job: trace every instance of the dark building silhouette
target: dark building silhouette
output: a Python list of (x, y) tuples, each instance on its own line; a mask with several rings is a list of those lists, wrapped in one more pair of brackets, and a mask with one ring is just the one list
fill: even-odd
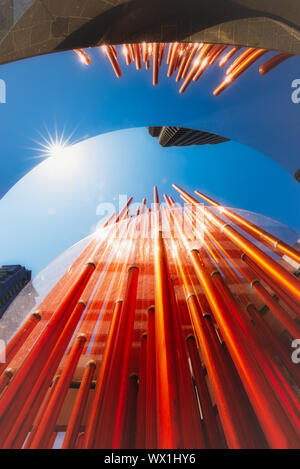
[(164, 126), (162, 127), (149, 127), (148, 130), (150, 135), (157, 138), (160, 145), (164, 147), (175, 146), (203, 145), (208, 144), (216, 144), (228, 141), (228, 139), (212, 133), (206, 132), (199, 130), (190, 129), (179, 127), (172, 127)]
[(0, 319), (8, 307), (18, 294), (23, 288), (31, 279), (31, 272), (24, 267), (20, 265), (3, 265), (0, 269)]

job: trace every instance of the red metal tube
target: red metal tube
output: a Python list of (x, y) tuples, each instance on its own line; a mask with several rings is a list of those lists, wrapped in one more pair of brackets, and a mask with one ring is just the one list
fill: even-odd
[(179, 43), (174, 43), (173, 46), (171, 56), (169, 60), (169, 65), (167, 75), (169, 77), (171, 77), (175, 68), (175, 64), (178, 56), (178, 49), (180, 45)]
[(240, 65), (246, 58), (256, 50), (255, 48), (248, 48), (244, 50), (235, 60), (226, 70), (226, 75), (228, 75), (232, 73), (234, 69)]
[(131, 65), (131, 56), (128, 44), (124, 44), (123, 47), (123, 52), (125, 57), (126, 63), (127, 66)]
[(90, 417), (87, 425), (84, 446), (86, 448), (90, 448), (94, 447), (96, 435), (98, 432), (99, 418), (101, 413), (104, 396), (107, 392), (107, 381), (113, 355), (114, 347), (116, 343), (120, 319), (120, 316), (123, 304), (123, 300), (118, 300), (115, 304), (113, 318), (101, 366), (99, 375), (97, 381), (93, 403), (90, 413)]
[[(228, 257), (229, 257), (232, 263), (236, 268), (250, 284), (252, 288), (256, 291), (261, 298), (269, 307), (274, 314), (278, 319), (290, 332), (294, 337), (299, 337), (299, 333), (300, 333), (298, 324), (293, 320), (289, 314), (270, 294), (261, 283), (259, 279), (248, 269), (243, 268), (239, 262), (236, 261), (234, 257), (230, 257), (228, 250), (225, 249), (223, 245), (219, 243), (215, 236), (209, 231), (208, 234), (209, 236), (222, 252)], [(254, 270), (254, 272), (258, 272), (261, 277), (262, 273), (261, 271), (257, 270), (257, 266), (248, 258), (237, 251), (237, 259), (239, 259), (241, 255), (250, 265)]]
[(188, 349), (193, 371), (194, 378), (198, 393), (207, 437), (209, 448), (215, 449), (220, 447), (222, 440), (217, 424), (216, 415), (209, 393), (202, 364), (200, 359), (199, 354), (194, 336), (190, 335), (186, 339)]
[(6, 346), (5, 351), (6, 357), (6, 362), (0, 364), (0, 375), (7, 366), (16, 354), (20, 349), (28, 337), (41, 319), (41, 312), (36, 311), (27, 318), (24, 323), (17, 332), (11, 339)]
[[(178, 265), (185, 288), (186, 299), (189, 311), (197, 339), (203, 355), (219, 410), (220, 415), (228, 444), (230, 448), (255, 447), (241, 426), (241, 421), (247, 421), (249, 416), (245, 411), (244, 406), (239, 406), (240, 414), (237, 410), (237, 398), (234, 406), (229, 396), (234, 392), (232, 387), (230, 378), (232, 373), (230, 369), (224, 360), (220, 349), (221, 345), (211, 328), (210, 315), (205, 314), (206, 320), (204, 320), (201, 303), (196, 295), (189, 293), (188, 281), (187, 274), (184, 267), (184, 263), (179, 260)], [(181, 235), (184, 241), (184, 237), (179, 222), (175, 215), (174, 220)], [(176, 251), (178, 257), (180, 251)]]
[(10, 382), (10, 381), (13, 376), (13, 370), (9, 368), (6, 368), (4, 372), (2, 374), (0, 378), (0, 395), (1, 395), (3, 391)]
[(42, 370), (20, 412), (15, 420), (13, 427), (6, 439), (3, 447), (13, 448), (11, 447), (17, 448), (21, 447), (39, 408), (42, 402), (64, 353), (67, 346), (74, 332), (74, 330), (87, 303), (80, 299), (69, 318), (67, 323), (63, 331), (48, 357), (47, 361)]
[(83, 416), (86, 406), (90, 390), (91, 385), (96, 368), (96, 362), (93, 360), (89, 360), (86, 366), (81, 383), (73, 408), (72, 412), (64, 439), (62, 449), (75, 448), (77, 439), (78, 439), (79, 431)]
[(55, 427), (56, 422), (65, 398), (69, 388), (70, 383), (82, 351), (86, 337), (85, 335), (81, 334), (77, 336), (77, 337), (73, 345), (71, 353), (69, 355), (62, 373), (57, 385), (51, 397), (46, 410), (39, 424), (38, 428), (31, 444), (30, 448), (47, 448), (50, 439)]
[(86, 65), (89, 65), (91, 63), (91, 59), (90, 58), (87, 54), (83, 49), (74, 49), (74, 51), (77, 55), (79, 57), (80, 61)]
[(107, 45), (106, 46), (102, 46), (110, 62), (117, 77), (118, 78), (122, 77), (122, 73), (116, 57), (111, 47), (112, 46)]
[(268, 73), (277, 66), (284, 61), (293, 56), (291, 55), (293, 54), (280, 53), (274, 56), (262, 65), (261, 65), (259, 69), (259, 73), (262, 75), (264, 75)]
[(228, 46), (219, 46), (218, 49), (215, 50), (213, 54), (211, 54), (209, 61), (209, 65), (213, 65), (219, 56), (227, 47)]
[(223, 67), (237, 51), (240, 50), (240, 47), (233, 47), (220, 59), (219, 64), (220, 67)]
[(278, 400), (286, 410), (286, 414), (295, 428), (298, 433), (300, 428), (299, 412), (300, 408), (290, 387), (280, 369), (265, 346), (265, 342), (261, 342), (260, 338), (249, 321), (244, 314), (241, 308), (220, 274), (218, 270), (214, 270), (214, 266), (207, 256), (205, 264), (208, 272), (210, 274), (213, 282), (226, 303), (237, 323), (246, 336), (248, 343), (253, 353), (265, 374)]
[(225, 89), (234, 81), (247, 69), (256, 61), (263, 55), (267, 52), (266, 50), (262, 49), (257, 49), (245, 58), (239, 65), (235, 67), (231, 73), (227, 74), (226, 78), (223, 81), (213, 92), (214, 96), (218, 95)]
[(141, 48), (140, 44), (134, 44), (135, 51), (136, 65), (136, 69), (139, 70), (140, 70), (142, 65), (141, 64)]
[(140, 448), (142, 449), (146, 448), (146, 437), (145, 433), (146, 427), (146, 403), (147, 381), (147, 367), (147, 335), (145, 332), (141, 337), (140, 367), (139, 377), (138, 382), (138, 391), (137, 414), (136, 437), (136, 448)]
[(159, 64), (159, 45), (158, 43), (154, 43), (153, 48), (153, 84), (155, 87), (158, 83)]
[(200, 197), (208, 202), (214, 206), (222, 209), (222, 214), (228, 218), (232, 220), (239, 226), (243, 228), (246, 232), (250, 234), (256, 239), (263, 242), (273, 250), (283, 255), (286, 255), (293, 259), (300, 264), (300, 253), (282, 241), (266, 231), (230, 210), (230, 209), (223, 207), (212, 199), (197, 190), (194, 192)]
[(168, 326), (173, 312), (169, 281), (169, 275), (166, 250), (160, 224), (159, 197), (155, 186), (154, 190), (155, 226), (154, 251), (155, 281), (155, 335), (156, 357), (157, 417), (158, 439), (157, 443), (159, 448), (176, 448), (180, 447), (181, 441), (181, 434), (179, 426), (180, 422), (176, 381), (176, 374), (174, 350), (171, 346), (172, 341), (171, 332)]
[(168, 51), (167, 55), (167, 59), (166, 60), (167, 65), (169, 65), (172, 54), (172, 50), (174, 45), (174, 43), (169, 43)]
[(60, 376), (56, 374), (56, 376), (53, 380), (41, 407), (35, 420), (29, 435), (24, 446), (24, 449), (29, 449), (37, 430), (40, 422), (46, 410), (53, 393), (57, 385)]
[(137, 408), (138, 386), (138, 376), (135, 374), (131, 374), (128, 379), (128, 388), (127, 395), (126, 412), (124, 425), (124, 429), (121, 447), (127, 449), (132, 449), (136, 448), (135, 443), (137, 432), (136, 424)]
[(27, 356), (18, 372), (9, 386), (9, 391), (4, 394), (0, 402), (0, 414), (1, 418), (0, 425), (5, 427), (5, 431), (2, 431), (2, 442), (5, 437), (15, 422), (23, 407), (27, 398), (40, 374), (49, 356), (51, 349), (55, 343), (67, 321), (69, 312), (68, 307), (74, 304), (78, 299), (88, 282), (95, 269), (95, 264), (91, 262), (85, 265), (77, 279), (67, 293), (65, 297), (49, 321), (44, 332), (31, 350)]
[[(188, 53), (187, 60), (183, 69), (182, 73), (182, 77), (184, 80), (186, 76), (190, 66), (194, 58), (196, 53), (199, 49), (199, 43), (198, 45), (197, 43), (193, 45), (190, 52)], [(203, 45), (203, 43), (201, 46), (202, 49)]]
[[(289, 425), (282, 408), (279, 404), (267, 382), (265, 377), (258, 366), (256, 361), (249, 350), (245, 341), (241, 336), (235, 322), (229, 315), (225, 314), (227, 310), (226, 304), (223, 300), (217, 289), (214, 288), (212, 283), (200, 262), (199, 253), (192, 250), (192, 258), (196, 273), (203, 288), (231, 354), (250, 398), (265, 434), (271, 447), (278, 448), (290, 448), (297, 447), (299, 440), (297, 436)], [(255, 383), (255, 389), (252, 384)]]
[[(215, 226), (222, 232), (237, 246), (243, 251), (266, 272), (273, 279), (279, 284), (281, 288), (289, 294), (293, 298), (296, 303), (300, 303), (300, 290), (299, 286), (300, 284), (298, 279), (286, 270), (279, 264), (257, 247), (228, 224), (214, 214), (210, 213), (209, 219), (213, 224)], [(194, 205), (200, 203), (176, 185), (172, 186), (179, 191), (186, 200)]]
[(146, 367), (146, 406), (145, 413), (146, 411), (145, 424), (145, 448), (152, 449), (157, 448), (157, 434), (156, 411), (156, 374), (155, 351), (155, 309), (153, 305), (148, 308), (147, 336)]
[[(257, 265), (244, 253), (242, 252), (241, 257), (243, 260), (258, 276), (260, 278), (279, 296), (298, 317), (300, 317), (300, 308), (299, 303), (295, 303), (295, 300), (288, 295), (287, 292), (282, 289), (270, 276), (261, 268)], [(254, 287), (255, 289), (255, 284)]]
[(122, 440), (124, 431), (126, 404), (126, 398), (128, 389), (128, 378), (130, 354), (132, 345), (133, 331), (137, 290), (138, 283), (139, 269), (136, 265), (129, 266), (128, 276), (128, 280), (122, 312), (122, 316), (124, 319), (120, 321), (127, 324), (126, 329), (124, 328), (119, 330), (118, 340), (123, 344), (122, 352), (122, 365), (118, 391), (118, 402), (116, 410), (113, 443), (113, 448), (120, 448), (122, 444)]

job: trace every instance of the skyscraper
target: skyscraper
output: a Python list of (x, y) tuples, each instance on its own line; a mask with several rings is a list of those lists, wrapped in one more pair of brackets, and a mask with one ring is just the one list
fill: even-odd
[(175, 146), (203, 145), (210, 144), (216, 144), (225, 142), (229, 140), (229, 139), (223, 137), (215, 134), (199, 130), (190, 129), (179, 127), (162, 126), (164, 127), (148, 127), (149, 134), (153, 137), (158, 137), (158, 141), (160, 145), (164, 147)]
[(25, 285), (30, 281), (31, 277), (31, 272), (24, 267), (20, 265), (3, 265), (0, 269), (0, 316), (1, 318), (8, 307)]

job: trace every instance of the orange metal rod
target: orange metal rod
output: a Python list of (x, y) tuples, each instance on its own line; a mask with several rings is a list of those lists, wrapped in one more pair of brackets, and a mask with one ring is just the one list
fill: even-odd
[(155, 87), (158, 83), (159, 64), (159, 45), (158, 43), (154, 43), (153, 48), (153, 84)]
[(169, 65), (172, 54), (172, 50), (174, 45), (174, 43), (169, 43), (168, 51), (167, 55), (167, 59), (166, 60), (167, 65)]
[(153, 305), (148, 308), (147, 336), (146, 367), (146, 396), (145, 439), (145, 448), (151, 449), (157, 448), (157, 436), (156, 413), (156, 377), (155, 370), (156, 372), (155, 357), (155, 309)]
[[(250, 284), (252, 288), (256, 291), (261, 298), (269, 307), (278, 319), (290, 332), (294, 337), (300, 337), (300, 332), (299, 327), (295, 321), (291, 317), (288, 313), (270, 294), (261, 283), (259, 279), (248, 269), (242, 268), (241, 264), (235, 260), (235, 259), (232, 255), (231, 258), (229, 253), (210, 231), (208, 231), (208, 235), (223, 253), (228, 257), (230, 257), (230, 261), (243, 276)], [(242, 256), (248, 264), (250, 262), (252, 268), (257, 270), (257, 266), (250, 261), (250, 259), (243, 255)], [(241, 253), (237, 251), (237, 259), (241, 259), (240, 258)], [(260, 277), (261, 275), (261, 271), (259, 271)]]
[(219, 46), (218, 49), (215, 50), (213, 54), (211, 54), (211, 56), (209, 60), (209, 65), (213, 65), (219, 56), (227, 47), (228, 46)]
[(261, 268), (256, 264), (244, 253), (242, 253), (241, 257), (246, 264), (258, 275), (258, 277), (262, 279), (284, 302), (299, 318), (300, 316), (300, 308), (299, 303), (295, 303), (295, 300), (289, 296), (286, 291), (285, 291)]
[(165, 52), (166, 44), (164, 43), (160, 43), (159, 46), (159, 65), (160, 67), (163, 60)]
[(269, 349), (273, 351), (280, 359), (289, 373), (292, 379), (296, 382), (299, 387), (300, 384), (300, 371), (298, 367), (292, 362), (291, 357), (287, 349), (273, 332), (268, 324), (264, 320), (261, 316), (256, 308), (252, 303), (248, 303), (246, 308), (248, 312), (259, 329), (261, 333), (263, 339), (269, 341)]
[[(261, 364), (261, 367), (271, 386), (276, 394), (277, 398), (286, 409), (289, 420), (295, 425), (295, 429), (299, 432), (300, 427), (299, 414), (299, 404), (296, 400), (285, 377), (265, 346), (265, 342), (261, 343), (260, 338), (254, 330), (252, 325), (243, 313), (243, 311), (223, 279), (218, 270), (214, 270), (214, 266), (207, 256), (205, 264), (208, 272), (211, 276), (212, 280), (219, 292), (220, 292), (232, 314), (236, 319), (247, 338), (248, 343), (251, 348), (252, 352), (257, 358), (257, 362)], [(249, 331), (251, 329), (251, 335)]]
[(125, 57), (126, 62), (126, 66), (127, 65), (129, 66), (131, 63), (131, 56), (128, 44), (124, 44), (123, 47), (123, 53)]
[(274, 251), (279, 253), (283, 255), (285, 254), (293, 259), (300, 264), (300, 253), (293, 248), (288, 245), (281, 240), (242, 217), (236, 214), (229, 209), (223, 207), (212, 199), (197, 190), (194, 192), (200, 197), (208, 202), (212, 205), (221, 209), (223, 215), (232, 220), (239, 226), (243, 228), (247, 232), (260, 241), (265, 241)]
[(213, 91), (214, 96), (218, 95), (225, 89), (234, 81), (247, 69), (256, 61), (263, 55), (267, 52), (266, 50), (262, 49), (257, 49), (249, 55), (237, 66), (236, 66), (230, 74), (228, 74), (221, 84)]
[(9, 387), (9, 393), (5, 393), (0, 402), (0, 408), (1, 424), (5, 425), (6, 431), (9, 430), (7, 415), (9, 415), (10, 424), (13, 424), (16, 419), (13, 417), (18, 415), (24, 404), (29, 393), (43, 368), (44, 364), (43, 358), (46, 360), (48, 354), (67, 321), (68, 306), (78, 299), (95, 269), (95, 265), (90, 261), (82, 270), (76, 281), (67, 293), (64, 299), (57, 309), (48, 323), (45, 331), (28, 354), (22, 365)]
[(89, 65), (91, 63), (91, 59), (90, 58), (87, 54), (83, 49), (74, 49), (74, 51), (77, 55), (79, 57), (80, 61), (86, 65)]
[(295, 338), (300, 338), (300, 327), (295, 320), (294, 321), (291, 317), (282, 307), (266, 290), (260, 283), (259, 281), (253, 281), (252, 285), (266, 303), (271, 310), (279, 320), (282, 324), (291, 334)]
[(228, 75), (232, 73), (234, 69), (240, 65), (246, 58), (256, 50), (255, 48), (248, 48), (242, 52), (236, 59), (226, 70), (226, 75)]
[(119, 65), (111, 46), (107, 45), (106, 46), (102, 46), (110, 62), (117, 77), (118, 78), (122, 77), (122, 73)]
[[(296, 447), (298, 439), (288, 421), (271, 388), (269, 387), (265, 377), (251, 353), (247, 345), (241, 335), (236, 323), (228, 312), (227, 306), (218, 290), (216, 289), (203, 264), (197, 250), (191, 250), (190, 255), (195, 271), (220, 328), (221, 332), (225, 339), (238, 370), (266, 435), (271, 446), (276, 447)], [(256, 387), (253, 389), (252, 383), (256, 381)], [(191, 203), (193, 198), (189, 196)], [(278, 427), (276, 432), (274, 426)]]
[(135, 449), (135, 440), (137, 431), (136, 426), (137, 401), (138, 391), (138, 376), (134, 373), (129, 376), (128, 381), (127, 403), (126, 406), (125, 425), (123, 434), (122, 443), (121, 447), (127, 449)]
[(169, 325), (174, 338), (173, 343), (173, 348), (177, 350), (176, 359), (177, 382), (178, 382), (180, 413), (183, 444), (185, 448), (205, 448), (205, 443), (203, 431), (200, 420), (200, 415), (194, 388), (192, 378), (191, 371), (189, 366), (186, 345), (182, 328), (181, 319), (182, 314), (176, 297), (173, 282), (177, 284), (179, 280), (177, 278), (177, 269), (171, 273), (173, 281), (170, 281), (170, 288), (173, 313), (172, 320)]
[[(117, 336), (114, 341), (115, 346), (113, 349), (113, 354), (108, 357), (110, 375), (105, 392), (105, 396), (101, 396), (101, 389), (103, 381), (98, 379), (97, 386), (97, 396), (105, 398), (100, 409), (95, 400), (94, 402), (95, 414), (102, 412), (99, 422), (100, 426), (92, 435), (90, 424), (88, 432), (95, 441), (90, 444), (88, 439), (85, 444), (97, 448), (114, 447), (122, 447), (122, 440), (124, 432), (124, 419), (126, 408), (126, 401), (128, 386), (129, 361), (132, 342), (133, 326), (138, 276), (138, 267), (133, 265), (128, 268), (128, 275), (124, 303), (121, 311), (117, 329)], [(120, 326), (126, 323), (126, 327)]]
[(223, 67), (237, 51), (240, 50), (240, 47), (233, 47), (220, 59), (219, 64), (220, 67)]
[[(237, 400), (234, 407), (232, 401), (229, 397), (232, 393), (230, 376), (231, 372), (224, 360), (220, 348), (220, 343), (211, 328), (210, 315), (205, 314), (206, 322), (200, 308), (202, 308), (201, 302), (195, 294), (189, 294), (187, 275), (184, 267), (184, 263), (179, 260), (178, 264), (185, 287), (186, 299), (197, 339), (200, 346), (213, 388), (226, 438), (230, 448), (254, 447), (248, 436), (244, 433), (239, 413), (237, 411)], [(179, 223), (177, 217), (173, 217), (183, 241), (185, 238)], [(244, 413), (243, 405), (239, 407), (243, 416), (242, 421), (248, 420), (248, 415)], [(178, 257), (180, 251), (176, 251)]]
[(89, 394), (91, 385), (96, 368), (96, 363), (94, 360), (90, 360), (87, 364), (85, 369), (79, 390), (73, 408), (72, 412), (64, 439), (62, 449), (75, 448), (78, 435), (84, 412), (86, 407), (87, 401)]
[[(209, 220), (237, 246), (249, 256), (262, 270), (267, 272), (269, 276), (277, 282), (283, 290), (287, 292), (292, 297), (296, 303), (300, 303), (300, 291), (298, 279), (291, 274), (269, 256), (266, 254), (228, 224), (211, 212), (209, 215)], [(180, 192), (181, 195), (189, 202), (194, 205), (200, 205), (198, 201), (174, 184), (173, 187)], [(200, 207), (201, 211), (204, 209)]]
[(135, 52), (134, 45), (132, 44), (127, 44), (129, 50), (130, 56), (132, 61), (135, 61), (136, 60), (135, 56)]
[(182, 77), (184, 69), (189, 58), (191, 54), (191, 49), (189, 46), (182, 54), (180, 60), (178, 70), (176, 77), (176, 82), (179, 82)]
[(12, 359), (20, 349), (28, 337), (41, 319), (41, 314), (37, 311), (28, 317), (24, 323), (17, 332), (11, 339), (6, 346), (5, 351), (6, 357), (6, 362), (0, 364), (0, 375), (5, 367), (9, 364)]
[(79, 360), (86, 337), (82, 333), (76, 337), (72, 349), (57, 385), (51, 397), (46, 410), (39, 424), (38, 428), (31, 444), (31, 449), (47, 448), (49, 441), (54, 430), (55, 425), (70, 385), (71, 380)]
[(79, 433), (79, 434), (77, 438), (76, 445), (76, 449), (82, 449), (84, 448), (84, 444), (85, 434), (86, 433), (83, 432)]
[[(120, 325), (125, 315), (121, 316), (123, 301), (118, 300), (115, 305), (115, 310), (105, 350), (99, 377), (98, 377), (95, 395), (91, 412), (91, 417), (87, 428), (86, 435), (85, 447), (90, 448), (97, 447), (95, 448), (111, 446), (115, 426), (114, 424), (116, 409), (116, 403), (118, 398), (120, 377), (121, 373), (116, 373), (116, 369), (120, 369), (123, 357), (121, 341), (119, 343), (119, 337)], [(119, 295), (123, 295), (123, 283), (125, 279), (125, 273), (126, 263), (125, 261), (118, 288)], [(130, 232), (133, 233), (134, 223)]]
[(173, 313), (171, 296), (169, 282), (169, 276), (166, 249), (160, 226), (160, 217), (158, 193), (156, 187), (154, 188), (155, 220), (154, 257), (155, 269), (155, 335), (156, 357), (156, 375), (157, 397), (157, 410), (158, 448), (175, 448), (179, 447), (181, 440), (181, 434), (179, 426), (179, 421), (178, 397), (176, 400), (176, 375), (174, 351), (170, 346), (171, 342), (170, 331), (168, 328), (168, 324)]
[(187, 87), (190, 83), (195, 75), (198, 69), (200, 62), (199, 55), (194, 61), (194, 62), (190, 70), (181, 86), (179, 90), (180, 95), (181, 94), (185, 91)]
[(171, 77), (175, 68), (175, 64), (178, 56), (178, 51), (180, 44), (178, 43), (174, 43), (173, 46), (171, 56), (169, 61), (169, 65), (167, 75), (169, 77)]
[[(221, 332), (225, 339), (231, 355), (236, 365), (265, 434), (271, 447), (276, 448), (290, 448), (297, 447), (299, 440), (297, 436), (286, 420), (286, 416), (274, 395), (272, 390), (268, 385), (265, 376), (262, 372), (241, 335), (234, 320), (226, 313), (227, 307), (222, 297), (218, 291), (213, 285), (200, 261), (199, 253), (194, 250), (192, 252), (192, 259), (197, 275), (206, 295), (220, 328)], [(255, 389), (252, 384), (255, 383)]]
[(199, 354), (194, 336), (190, 335), (186, 339), (188, 349), (193, 371), (195, 382), (199, 396), (204, 423), (208, 441), (208, 446), (213, 449), (220, 448), (221, 436), (217, 425), (216, 416), (209, 393), (202, 364), (200, 359)]
[(281, 63), (291, 57), (292, 57), (292, 54), (281, 53), (274, 56), (262, 65), (260, 66), (259, 71), (260, 74), (263, 75), (267, 74), (269, 72)]
[(136, 65), (136, 69), (139, 70), (140, 70), (142, 65), (141, 64), (141, 48), (140, 44), (134, 44), (135, 51)]
[(128, 209), (130, 205), (133, 200), (133, 196), (132, 198), (131, 196), (116, 218), (115, 223), (117, 223), (122, 220), (123, 220), (124, 216), (127, 212), (127, 208)]
[(3, 374), (1, 375), (0, 380), (0, 395), (1, 395), (3, 391), (10, 382), (10, 381), (13, 376), (13, 370), (10, 368), (6, 368)]
[(35, 420), (32, 428), (24, 446), (24, 449), (29, 449), (37, 430), (40, 422), (46, 410), (52, 395), (57, 385), (60, 376), (56, 374), (56, 376), (53, 380), (42, 405)]
[(147, 334), (143, 333), (141, 339), (140, 364), (140, 370), (138, 384), (138, 394), (137, 413), (136, 444), (136, 448), (144, 449), (146, 446), (145, 430), (146, 428), (146, 401), (147, 381), (146, 383), (147, 376), (147, 372), (146, 368), (147, 364)]
[(113, 440), (113, 448), (121, 448), (124, 431), (126, 404), (126, 399), (128, 388), (128, 378), (130, 354), (132, 345), (133, 331), (135, 312), (137, 289), (138, 284), (139, 268), (136, 266), (130, 266), (128, 274), (128, 282), (123, 305), (122, 315), (127, 320), (121, 319), (122, 323), (126, 323), (126, 329), (120, 329), (119, 332), (118, 339), (123, 346), (122, 353), (122, 364), (118, 396), (118, 403), (116, 411), (115, 424), (115, 430)]
[(4, 447), (9, 448), (17, 448), (21, 447), (24, 440), (37, 413), (46, 393), (57, 370), (57, 368), (62, 358), (66, 348), (74, 332), (76, 326), (87, 303), (80, 299), (69, 318), (67, 323), (63, 331), (48, 357), (46, 362), (21, 410), (16, 418), (12, 429), (5, 440)]
[[(199, 49), (199, 44), (195, 43), (197, 44), (193, 44), (193, 45), (190, 52), (187, 55), (187, 60), (183, 69), (182, 73), (182, 77), (184, 80), (188, 72), (190, 66), (194, 58), (196, 53)], [(203, 47), (203, 45), (202, 43), (200, 47), (200, 51), (202, 47)], [(176, 80), (177, 82), (177, 79)]]
[(214, 49), (215, 46), (209, 45), (207, 45), (202, 47), (197, 58), (198, 66), (197, 65), (197, 70), (193, 77), (193, 81), (197, 81), (202, 74), (204, 70), (205, 70), (209, 63), (209, 58), (211, 57), (211, 53), (213, 53)]
[(119, 299), (115, 304), (113, 318), (101, 366), (96, 386), (94, 398), (86, 431), (84, 448), (93, 448), (99, 424), (99, 418), (102, 407), (104, 395), (106, 394), (107, 379), (113, 355), (113, 350), (116, 343), (118, 329), (119, 327), (120, 314), (122, 309), (123, 301)]

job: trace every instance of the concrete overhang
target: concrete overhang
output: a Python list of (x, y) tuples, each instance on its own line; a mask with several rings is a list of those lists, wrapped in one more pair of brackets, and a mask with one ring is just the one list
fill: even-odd
[(0, 64), (33, 56), (70, 49), (88, 47), (106, 43), (115, 44), (133, 42), (164, 42), (181, 41), (229, 44), (278, 50), (294, 54), (300, 54), (300, 9), (298, 0), (229, 0), (72, 0), (0, 0)]

